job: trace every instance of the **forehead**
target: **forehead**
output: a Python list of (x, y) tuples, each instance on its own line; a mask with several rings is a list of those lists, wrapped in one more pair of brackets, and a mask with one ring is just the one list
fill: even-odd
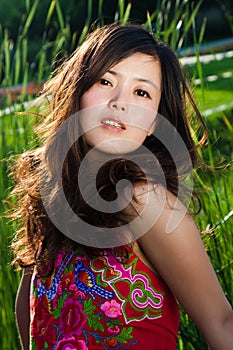
[(154, 65), (154, 66), (159, 64), (159, 59), (158, 58), (147, 54), (139, 53), (135, 53), (131, 55), (124, 58), (119, 61), (114, 63), (112, 66), (113, 67), (120, 67), (126, 65), (135, 65), (134, 67), (136, 70), (137, 66), (137, 65), (134, 64), (137, 62), (137, 64), (150, 64), (151, 66)]
[(133, 78), (136, 77), (142, 79), (161, 81), (161, 74), (162, 76), (160, 62), (157, 58), (146, 54), (136, 53), (123, 59), (112, 66), (108, 71), (109, 72), (115, 75), (120, 75), (129, 76)]

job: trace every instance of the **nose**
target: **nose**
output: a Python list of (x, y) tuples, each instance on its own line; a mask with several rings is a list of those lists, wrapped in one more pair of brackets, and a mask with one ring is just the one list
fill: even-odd
[(124, 100), (119, 97), (121, 96), (116, 96), (110, 100), (108, 104), (109, 108), (112, 110), (114, 110), (120, 112), (127, 112), (128, 110), (128, 104), (125, 100), (124, 98)]

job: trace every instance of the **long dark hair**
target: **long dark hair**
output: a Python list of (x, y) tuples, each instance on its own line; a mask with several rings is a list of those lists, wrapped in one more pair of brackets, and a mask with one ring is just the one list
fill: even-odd
[[(52, 263), (62, 242), (69, 239), (51, 222), (44, 209), (39, 188), (39, 174), (44, 166), (49, 174), (49, 180), (45, 182), (49, 191), (48, 202), (59, 209), (59, 190), (61, 185), (58, 180), (60, 172), (59, 158), (65, 142), (69, 142), (75, 129), (79, 127), (78, 123), (67, 129), (65, 135), (61, 135), (60, 127), (65, 120), (79, 111), (80, 99), (85, 92), (94, 84), (114, 65), (126, 58), (136, 53), (148, 54), (160, 62), (162, 74), (162, 91), (158, 114), (174, 126), (184, 143), (191, 159), (191, 165), (185, 167), (183, 163), (183, 155), (178, 151), (176, 161), (159, 137), (155, 135), (148, 136), (143, 144), (151, 153), (155, 155), (165, 176), (167, 189), (177, 196), (178, 190), (178, 173), (185, 178), (192, 168), (198, 164), (197, 148), (191, 136), (191, 127), (198, 123), (202, 125), (205, 134), (205, 125), (193, 99), (177, 57), (169, 47), (163, 43), (155, 40), (152, 34), (140, 26), (131, 24), (121, 25), (115, 23), (95, 30), (88, 35), (84, 43), (65, 61), (57, 68), (52, 77), (45, 85), (40, 97), (44, 110), (45, 117), (38, 129), (42, 142), (41, 148), (23, 154), (19, 159), (14, 174), (16, 185), (14, 192), (18, 194), (18, 209), (14, 212), (13, 217), (21, 217), (21, 229), (17, 232), (13, 245), (15, 256), (14, 262), (22, 266), (37, 264), (41, 266), (46, 263)], [(120, 210), (113, 215), (98, 212), (86, 204), (80, 193), (77, 175), (81, 162), (89, 150), (84, 138), (80, 137), (70, 148), (63, 165), (62, 176), (62, 185), (68, 201), (73, 211), (86, 221), (97, 227), (114, 227), (123, 225), (127, 220)], [(110, 161), (101, 169), (97, 182), (97, 187), (102, 197), (109, 201), (116, 197), (116, 183), (122, 179), (128, 179), (133, 185), (142, 182), (150, 181), (154, 183), (160, 183), (154, 162), (148, 157), (143, 170), (137, 166), (137, 159), (144, 156), (140, 149), (135, 154), (135, 162), (126, 160), (121, 158)], [(168, 133), (165, 124), (158, 118), (156, 129), (162, 135)], [(90, 247), (84, 246), (77, 243), (83, 254), (94, 254), (96, 250)], [(181, 164), (183, 168), (181, 173), (177, 171), (177, 164)], [(203, 135), (199, 145), (205, 140)], [(46, 160), (42, 165), (42, 158)], [(176, 148), (176, 140), (173, 143)]]

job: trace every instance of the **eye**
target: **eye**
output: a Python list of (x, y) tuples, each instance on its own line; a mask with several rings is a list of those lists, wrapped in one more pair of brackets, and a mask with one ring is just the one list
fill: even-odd
[(97, 82), (101, 85), (110, 86), (112, 85), (111, 82), (104, 78), (102, 78)]
[(148, 92), (142, 89), (138, 89), (135, 91), (136, 95), (137, 95), (141, 97), (145, 97), (150, 98), (150, 96)]

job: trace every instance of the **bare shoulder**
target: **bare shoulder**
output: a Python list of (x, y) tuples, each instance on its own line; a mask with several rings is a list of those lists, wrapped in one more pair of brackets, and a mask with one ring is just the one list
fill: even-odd
[(168, 233), (174, 231), (177, 226), (182, 222), (184, 223), (183, 219), (185, 219), (186, 224), (193, 224), (194, 222), (192, 216), (189, 214), (187, 209), (177, 197), (163, 186), (162, 185), (146, 184), (140, 184), (135, 186), (134, 191), (134, 195), (136, 199), (136, 206), (138, 213), (140, 213), (141, 220), (149, 227), (148, 232), (151, 227), (163, 229)]
[(149, 204), (151, 200), (155, 206), (158, 202), (161, 206), (161, 201), (162, 201), (165, 208), (173, 209), (178, 208), (177, 204), (181, 210), (182, 207), (183, 211), (185, 208), (175, 195), (164, 187), (163, 185), (150, 183), (142, 183), (140, 184), (136, 184), (134, 187), (134, 195), (138, 202), (144, 205)]
[(192, 216), (187, 209), (176, 196), (162, 186), (158, 185), (156, 186), (151, 185), (147, 186), (139, 186), (135, 188), (135, 195), (138, 201), (138, 205), (141, 219), (146, 228), (148, 228), (138, 241), (139, 244), (152, 264), (155, 265), (155, 269), (164, 270), (162, 274), (166, 274), (167, 269), (177, 266), (179, 261), (181, 266), (186, 263), (185, 261), (195, 249), (197, 254), (205, 254), (204, 248), (199, 231)]
[(148, 225), (147, 221), (151, 221), (145, 233), (138, 240), (138, 244), (148, 260), (163, 279), (186, 311), (201, 330), (208, 341), (213, 344), (211, 329), (219, 329), (227, 315), (231, 312), (231, 308), (225, 297), (217, 278), (204, 247), (199, 231), (192, 216), (188, 212), (185, 207), (174, 195), (161, 186), (155, 186), (153, 191), (143, 191), (139, 188), (136, 193), (143, 199), (141, 207), (141, 216), (144, 221), (144, 225)]

